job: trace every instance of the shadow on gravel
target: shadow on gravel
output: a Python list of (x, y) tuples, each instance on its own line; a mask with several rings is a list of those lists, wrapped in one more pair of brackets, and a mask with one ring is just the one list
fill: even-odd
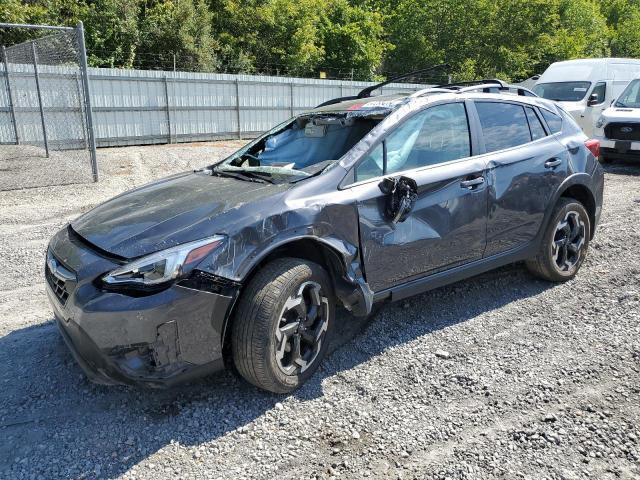
[(615, 160), (610, 163), (602, 165), (604, 170), (608, 174), (630, 176), (640, 176), (640, 161), (636, 160)]
[[(155, 452), (174, 443), (196, 446), (220, 437), (247, 424), (269, 411), (285, 397), (259, 391), (227, 372), (173, 390), (161, 391), (93, 385), (87, 381), (62, 342), (52, 321), (42, 325), (15, 331), (0, 339), (0, 450), (0, 477), (7, 478), (55, 475), (55, 477), (112, 478), (122, 474)], [(322, 381), (379, 355), (389, 348), (473, 318), (517, 300), (537, 295), (551, 285), (535, 280), (520, 266), (510, 266), (448, 287), (444, 287), (400, 303), (386, 306), (372, 318), (358, 321), (342, 313), (340, 327), (329, 357), (312, 380), (293, 395), (301, 402), (322, 396)]]

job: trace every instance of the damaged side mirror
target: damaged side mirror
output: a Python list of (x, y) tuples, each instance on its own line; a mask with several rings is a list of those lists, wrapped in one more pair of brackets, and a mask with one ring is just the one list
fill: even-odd
[(385, 208), (385, 216), (394, 224), (402, 222), (406, 219), (413, 208), (417, 199), (417, 183), (413, 179), (402, 176), (400, 177), (389, 177), (384, 179), (379, 185), (380, 190), (386, 195)]

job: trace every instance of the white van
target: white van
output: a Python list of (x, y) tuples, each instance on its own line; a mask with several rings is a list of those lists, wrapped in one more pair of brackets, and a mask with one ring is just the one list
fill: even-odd
[(533, 90), (536, 94), (547, 99), (558, 101), (563, 108), (572, 115), (588, 136), (592, 137), (594, 133), (594, 125), (604, 109), (610, 106), (611, 102), (620, 95), (629, 82), (640, 75), (640, 60), (619, 58), (603, 58), (599, 59), (580, 59), (553, 63), (539, 78)]

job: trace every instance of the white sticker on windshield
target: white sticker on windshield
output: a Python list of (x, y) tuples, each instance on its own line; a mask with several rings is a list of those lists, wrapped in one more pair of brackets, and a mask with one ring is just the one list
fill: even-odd
[(576, 87), (572, 90), (575, 92), (586, 92), (587, 90), (587, 88), (580, 87)]

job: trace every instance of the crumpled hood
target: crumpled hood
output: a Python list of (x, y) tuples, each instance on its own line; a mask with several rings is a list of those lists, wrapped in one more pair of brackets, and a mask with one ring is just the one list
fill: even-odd
[(181, 174), (166, 178), (120, 195), (98, 206), (71, 223), (73, 230), (92, 244), (112, 254), (127, 258), (134, 258), (177, 245), (221, 233), (227, 233), (222, 216), (227, 212), (286, 189), (288, 185), (276, 185), (251, 182), (230, 178), (215, 177), (199, 172)]

